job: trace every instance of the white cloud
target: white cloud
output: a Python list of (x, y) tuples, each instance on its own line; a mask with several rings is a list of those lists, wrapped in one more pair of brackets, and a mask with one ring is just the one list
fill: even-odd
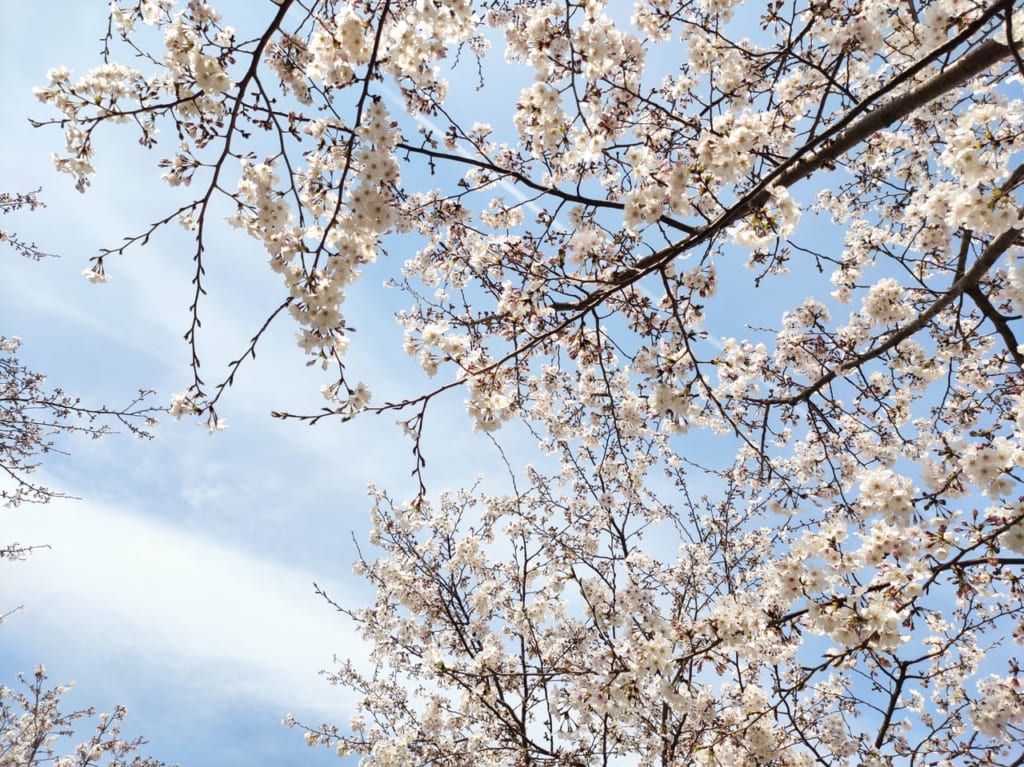
[[(24, 603), (25, 612), (11, 617), (3, 629), (6, 636), (48, 658), (57, 652), (93, 673), (124, 678), (126, 684), (139, 674), (170, 688), (192, 685), (207, 700), (218, 699), (226, 705), (261, 703), (335, 720), (348, 706), (341, 690), (329, 686), (316, 672), (331, 665), (332, 655), (367, 656), (348, 623), (313, 593), (313, 573), (250, 556), (245, 551), (121, 509), (88, 502), (54, 502), (48, 506), (5, 513), (4, 540), (52, 545), (20, 563), (4, 563), (0, 602), (6, 609)], [(109, 667), (100, 669), (88, 665), (109, 662)]]

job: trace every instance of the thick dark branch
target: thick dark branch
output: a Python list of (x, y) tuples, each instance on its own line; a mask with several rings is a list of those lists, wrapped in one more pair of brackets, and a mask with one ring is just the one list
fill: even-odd
[(880, 727), (874, 743), (876, 748), (881, 748), (885, 741), (885, 736), (888, 731), (906, 680), (908, 664), (904, 661), (899, 663), (899, 673), (894, 686), (889, 695), (889, 702)]
[(884, 342), (863, 352), (836, 369), (830, 371), (793, 396), (756, 400), (760, 404), (775, 404), (792, 405), (805, 400), (843, 374), (856, 368), (894, 348), (927, 326), (929, 322), (955, 300), (977, 284), (1008, 248), (1015, 244), (1021, 235), (1021, 230), (1015, 228), (1008, 230), (990, 242), (974, 264), (945, 292), (926, 310), (913, 320), (889, 335)]
[[(542, 184), (517, 171), (499, 166), (489, 160), (432, 149), (424, 146), (417, 146), (403, 142), (396, 145), (397, 149), (413, 154), (422, 155), (430, 159), (463, 164), (498, 175), (496, 181), (520, 184), (544, 195), (548, 195), (568, 202), (581, 204), (590, 207), (622, 210), (626, 207), (623, 203), (582, 195)], [(695, 228), (667, 216), (662, 216), (658, 222), (669, 228), (688, 233), (696, 232)]]
[[(956, 87), (1010, 55), (1010, 47), (996, 40), (987, 40), (923, 83), (868, 112), (869, 106), (891, 92), (911, 74), (915, 74), (966, 41), (964, 32), (865, 99), (834, 127), (820, 136), (809, 146), (805, 146), (756, 185), (735, 204), (715, 220), (691, 236), (638, 260), (636, 264), (609, 277), (610, 286), (596, 291), (575, 302), (555, 302), (552, 307), (557, 311), (583, 312), (600, 304), (611, 295), (667, 264), (679, 255), (709, 241), (769, 201), (773, 186), (787, 187), (834, 163), (847, 152), (875, 133)], [(972, 34), (977, 29), (977, 22), (969, 28)], [(986, 17), (997, 13), (994, 9), (987, 12)], [(864, 116), (854, 120), (856, 116), (865, 112)]]
[(232, 138), (241, 133), (235, 128), (243, 111), (245, 95), (250, 83), (256, 78), (264, 51), (283, 22), (293, 0), (282, 0), (274, 17), (257, 43), (246, 71), (237, 85), (237, 96), (229, 116), (222, 151), (213, 166), (213, 173), (206, 193), (198, 204), (199, 214), (197, 222), (196, 249), (193, 259), (196, 265), (193, 281), (194, 287), (192, 303), (189, 308), (191, 315), (191, 324), (184, 337), (189, 344), (192, 357), (193, 389), (198, 393), (202, 392), (202, 380), (199, 374), (200, 360), (197, 344), (198, 329), (201, 324), (199, 317), (199, 303), (205, 292), (202, 280), (205, 271), (202, 260), (205, 247), (203, 241), (207, 212), (215, 191), (219, 188), (219, 180), (227, 159), (231, 154)]
[(1003, 340), (1007, 350), (1019, 367), (1024, 368), (1024, 357), (1018, 349), (1019, 345), (1015, 335), (1009, 325), (1008, 318), (1001, 313), (991, 302), (988, 297), (977, 284), (968, 288), (965, 292), (975, 303), (982, 312), (992, 323)]

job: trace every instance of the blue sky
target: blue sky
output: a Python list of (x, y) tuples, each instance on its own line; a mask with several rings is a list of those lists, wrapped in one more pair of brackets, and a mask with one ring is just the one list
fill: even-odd
[[(127, 734), (150, 738), (149, 754), (184, 767), (336, 764), (333, 752), (306, 748), (300, 734), (279, 726), (287, 712), (311, 724), (327, 721), (344, 726), (351, 712), (351, 698), (318, 676), (335, 654), (357, 660), (366, 654), (351, 626), (312, 592), (316, 580), (338, 601), (355, 607), (370, 602), (374, 594), (350, 574), (357, 541), (366, 540), (369, 482), (385, 485), (399, 498), (412, 496), (410, 444), (386, 415), (310, 427), (270, 419), (270, 410), (313, 411), (323, 404), (318, 388), (326, 381), (294, 345), (295, 327), (287, 317), (270, 332), (218, 411), (230, 427), (211, 438), (200, 425), (163, 418), (151, 443), (120, 436), (65, 444), (70, 456), (48, 455), (42, 480), (82, 499), (3, 511), (3, 542), (50, 544), (22, 563), (0, 562), (0, 613), (24, 605), (0, 629), (0, 685), (44, 662), (54, 683), (76, 681), (68, 707), (128, 705)], [(112, 281), (96, 287), (80, 277), (89, 257), (133, 234), (181, 202), (159, 179), (156, 162), (174, 139), (150, 154), (139, 148), (130, 130), (100, 132), (94, 185), (85, 196), (52, 170), (48, 156), (64, 144), (58, 129), (32, 130), (25, 118), (48, 116), (30, 92), (52, 66), (67, 65), (77, 76), (98, 63), (108, 4), (102, 0), (61, 0), (44, 4), (0, 4), (0, 58), (3, 64), (5, 105), (0, 114), (0, 191), (42, 189), (47, 209), (0, 219), (0, 225), (62, 257), (34, 264), (0, 249), (0, 334), (23, 337), (22, 361), (90, 403), (123, 404), (140, 387), (155, 388), (161, 404), (189, 384), (189, 350), (182, 337), (189, 324), (193, 244), (185, 231), (173, 226), (145, 247), (106, 262)], [(217, 382), (280, 298), (280, 279), (267, 268), (263, 247), (225, 225), (211, 229), (200, 342), (207, 382)], [(404, 246), (350, 291), (345, 313), (356, 327), (349, 362), (379, 399), (416, 393), (425, 387), (421, 372), (401, 351), (401, 329), (390, 319), (402, 296), (376, 288), (411, 249)], [(479, 472), (498, 482), (505, 470), (487, 439), (473, 434), (458, 390), (431, 407), (427, 430), (430, 491), (468, 485)], [(809, 260), (794, 259), (794, 274), (755, 295), (749, 279), (729, 280), (725, 264), (709, 329), (715, 334), (744, 334), (753, 310), (776, 322), (779, 307), (795, 304), (815, 285)], [(217, 3), (231, 24), (258, 23), (274, 6), (264, 0)], [(477, 113), (498, 120), (482, 95), (465, 84), (451, 99), (469, 123)], [(701, 441), (702, 451), (732, 450), (729, 440)], [(511, 73), (501, 72), (510, 94), (519, 88)], [(501, 437), (517, 449), (515, 430)], [(806, 213), (805, 227), (822, 226)]]
[[(51, 545), (23, 563), (1, 563), (0, 608), (25, 607), (0, 627), (0, 684), (44, 662), (53, 683), (75, 681), (68, 706), (129, 707), (126, 734), (147, 736), (151, 755), (181, 765), (312, 765), (338, 761), (332, 751), (308, 749), (298, 732), (279, 727), (287, 712), (309, 723), (346, 723), (352, 701), (317, 675), (337, 656), (365, 655), (349, 624), (313, 594), (313, 581), (327, 587), (338, 601), (358, 607), (373, 597), (350, 573), (356, 540), (365, 540), (368, 481), (412, 494), (410, 446), (388, 416), (313, 428), (270, 419), (273, 408), (309, 412), (322, 405), (318, 372), (306, 369), (289, 319), (272, 331), (221, 409), (231, 428), (212, 437), (197, 424), (162, 418), (155, 441), (140, 442), (125, 436), (66, 443), (70, 456), (48, 456), (41, 476), (47, 484), (83, 499), (4, 511), (3, 540)], [(22, 336), (22, 361), (91, 403), (126, 403), (138, 387), (156, 388), (161, 404), (189, 384), (186, 347), (192, 244), (180, 228), (108, 264), (112, 282), (95, 287), (80, 276), (88, 258), (167, 211), (169, 196), (154, 165), (160, 154), (141, 151), (128, 131), (101, 134), (95, 183), (85, 196), (51, 170), (49, 155), (64, 144), (57, 129), (32, 130), (25, 118), (48, 116), (30, 93), (52, 66), (66, 65), (79, 75), (98, 63), (107, 3), (65, 0), (42, 5), (5, 2), (0, 10), (0, 58), (3, 62), (5, 107), (0, 114), (0, 189), (20, 192), (42, 187), (46, 210), (6, 217), (2, 226), (62, 257), (34, 263), (0, 251), (0, 334)], [(203, 309), (202, 353), (208, 381), (218, 377), (278, 301), (279, 279), (268, 270), (262, 247), (225, 226), (217, 228), (207, 264), (210, 296)], [(347, 306), (358, 329), (350, 357), (377, 394), (405, 391), (420, 373), (401, 351), (401, 329), (390, 320), (398, 297), (372, 289), (354, 292)], [(463, 484), (498, 461), (472, 435), (457, 392), (428, 424), (430, 475), (438, 487)]]

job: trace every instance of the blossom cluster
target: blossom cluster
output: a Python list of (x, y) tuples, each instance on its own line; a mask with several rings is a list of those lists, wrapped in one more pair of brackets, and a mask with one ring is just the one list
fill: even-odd
[[(78, 710), (68, 713), (61, 710), (62, 697), (71, 690), (71, 685), (48, 686), (45, 668), (41, 665), (36, 667), (30, 679), (18, 676), (19, 687), (0, 686), (0, 755), (5, 763), (22, 767), (79, 767), (90, 765), (115, 767), (129, 763), (135, 767), (164, 767), (164, 763), (138, 754), (145, 742), (142, 738), (129, 739), (122, 736), (121, 730), (127, 711), (122, 705), (111, 714), (96, 715), (93, 709)], [(73, 746), (65, 742), (77, 726), (95, 717), (95, 730), (81, 742)]]
[[(893, 764), (921, 758), (963, 766), (1009, 760), (1021, 723), (1015, 671), (986, 667), (985, 651), (1022, 632), (1021, 590), (1024, 346), (1020, 341), (1024, 120), (1019, 53), (1007, 43), (1012, 7), (959, 0), (769, 2), (739, 6), (731, 0), (638, 0), (629, 19), (607, 2), (292, 2), (268, 3), (266, 31), (241, 43), (207, 3), (115, 5), (113, 23), (131, 47), (138, 21), (163, 35), (151, 74), (107, 62), (75, 83), (60, 69), (38, 95), (56, 110), (68, 146), (56, 163), (84, 188), (93, 170), (92, 134), (101, 124), (134, 122), (146, 147), (168, 132), (179, 137), (159, 166), (171, 187), (206, 190), (172, 215), (196, 233), (196, 333), (212, 198), (229, 200), (231, 222), (260, 244), (283, 285), (280, 314), (297, 324), (301, 350), (335, 376), (322, 389), (329, 406), (307, 420), (404, 409), (420, 491), (406, 502), (374, 492), (372, 546), (357, 568), (377, 589), (373, 605), (347, 609), (373, 650), (374, 676), (345, 664), (333, 675), (362, 701), (349, 727), (307, 728), (308, 739), (383, 765), (489, 763)], [(474, 428), (493, 435), (517, 420), (536, 436), (543, 464), (512, 471), (512, 488), (428, 494), (422, 434), (427, 404), (458, 387)], [(346, 299), (372, 272), (408, 294), (400, 342), (432, 381), (381, 405), (345, 365), (353, 334)], [(195, 382), (172, 402), (172, 413), (215, 416), (214, 408), (263, 330), (215, 390)], [(103, 259), (86, 276), (106, 277)], [(882, 721), (856, 717), (868, 706)]]

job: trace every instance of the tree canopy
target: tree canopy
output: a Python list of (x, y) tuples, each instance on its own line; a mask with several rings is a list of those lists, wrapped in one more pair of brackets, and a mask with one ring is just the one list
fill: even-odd
[[(193, 348), (191, 379), (170, 408), (218, 427), (230, 387), (272, 322), (295, 322), (302, 350), (325, 371), (323, 410), (274, 415), (322, 423), (393, 411), (410, 436), (419, 492), (409, 500), (375, 489), (372, 538), (356, 570), (377, 588), (372, 606), (324, 596), (361, 626), (377, 672), (342, 663), (330, 678), (360, 693), (353, 720), (306, 727), (307, 738), (377, 765), (747, 765), (1024, 764), (1024, 703), (1015, 645), (1024, 640), (1023, 349), (1017, 336), (1024, 297), (1020, 187), (1024, 180), (1023, 15), (1012, 0), (767, 0), (640, 0), (636, 2), (501, 0), (283, 0), (249, 4), (236, 21), (200, 0), (114, 0), (101, 64), (79, 78), (58, 67), (37, 94), (66, 143), (54, 162), (85, 192), (93, 174), (97, 131), (133, 132), (182, 203), (91, 261), (85, 276), (104, 282), (123, 255), (177, 224), (195, 233), (194, 298), (185, 339)], [(218, 381), (200, 377), (200, 328), (211, 232), (225, 217), (253, 239), (283, 283), (280, 303)], [(439, 493), (430, 488), (422, 440), (430, 403), (457, 389), (476, 428), (500, 440), (503, 425), (523, 425), (537, 440), (533, 467), (508, 453), (510, 476)], [(401, 399), (379, 401), (345, 354), (359, 340), (344, 297), (382, 278), (406, 295), (405, 347), (426, 373)]]

